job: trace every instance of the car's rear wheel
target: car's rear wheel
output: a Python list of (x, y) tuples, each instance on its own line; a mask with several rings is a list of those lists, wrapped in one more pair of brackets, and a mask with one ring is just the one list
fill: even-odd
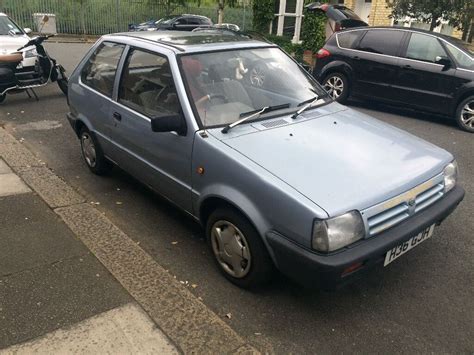
[(96, 139), (92, 133), (85, 127), (83, 127), (80, 132), (80, 137), (81, 149), (82, 155), (87, 166), (94, 174), (99, 175), (103, 175), (109, 172), (112, 167), (112, 165), (105, 157)]
[(337, 72), (331, 73), (327, 75), (323, 81), (323, 86), (325, 89), (333, 99), (343, 104), (347, 99), (349, 95), (349, 83), (347, 78), (344, 74)]
[(208, 219), (206, 227), (206, 233), (209, 245), (219, 269), (226, 278), (236, 285), (243, 288), (254, 288), (262, 285), (269, 281), (273, 273), (273, 263), (259, 234), (248, 220), (241, 214), (235, 210), (229, 207), (223, 207), (215, 210)]
[(460, 128), (464, 130), (469, 132), (474, 133), (474, 96), (470, 96), (461, 102), (458, 106), (456, 113), (456, 121)]

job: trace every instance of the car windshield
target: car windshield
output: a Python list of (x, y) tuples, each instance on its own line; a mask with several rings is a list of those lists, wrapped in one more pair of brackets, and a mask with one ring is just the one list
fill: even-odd
[(168, 24), (172, 22), (172, 20), (176, 18), (176, 16), (167, 16), (165, 17), (164, 17), (155, 22), (155, 24)]
[(6, 16), (0, 16), (0, 35), (7, 35), (11, 33), (14, 33), (15, 35), (19, 35), (23, 34), (22, 30), (10, 19)]
[(330, 100), (326, 93), (312, 77), (286, 54), (278, 48), (269, 48), (245, 49), (194, 54), (181, 56), (181, 68), (191, 102), (202, 124), (206, 128), (225, 125), (238, 121), (246, 114), (267, 107), (283, 107), (279, 110), (272, 110), (268, 117), (276, 114), (293, 112), (300, 108), (301, 103), (311, 99), (317, 95), (322, 98), (321, 103)]

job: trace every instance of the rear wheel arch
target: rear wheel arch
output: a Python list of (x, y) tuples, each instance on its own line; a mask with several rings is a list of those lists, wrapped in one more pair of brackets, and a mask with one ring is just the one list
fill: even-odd
[(456, 101), (455, 105), (453, 105), (452, 111), (452, 115), (454, 119), (459, 106), (465, 99), (466, 99), (471, 96), (474, 96), (474, 87), (471, 87), (459, 96)]

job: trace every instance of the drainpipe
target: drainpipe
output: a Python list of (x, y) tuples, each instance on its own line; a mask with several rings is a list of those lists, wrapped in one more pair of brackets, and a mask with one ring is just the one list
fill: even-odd
[(303, 14), (304, 0), (297, 0), (296, 5), (296, 16), (295, 27), (294, 36), (292, 40), (293, 43), (299, 43), (300, 39), (301, 30), (302, 24)]

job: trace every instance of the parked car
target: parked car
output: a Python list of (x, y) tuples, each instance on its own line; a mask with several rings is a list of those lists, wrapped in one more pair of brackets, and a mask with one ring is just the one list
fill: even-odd
[(372, 27), (345, 31), (336, 34), (327, 41), (323, 48), (318, 51), (314, 74), (336, 100), (343, 102), (350, 96), (380, 100), (388, 103), (445, 115), (456, 119), (459, 127), (469, 132), (474, 132), (474, 53), (460, 40), (444, 35), (413, 28), (395, 27)]
[[(327, 18), (325, 29), (326, 39), (328, 39), (334, 33), (345, 29), (357, 27), (364, 27), (369, 25), (365, 22), (352, 10), (343, 5), (333, 5), (326, 3), (315, 2), (307, 5), (304, 7), (310, 12), (319, 12), (324, 14)], [(284, 34), (286, 35), (293, 36), (295, 27), (295, 25), (284, 27)]]
[[(0, 55), (15, 53), (21, 47), (30, 41), (28, 34), (32, 32), (31, 29), (27, 28), (23, 29), (18, 25), (4, 13), (0, 13)], [(19, 70), (28, 72), (33, 70), (35, 65), (37, 54), (35, 47), (33, 46), (27, 49), (23, 53), (23, 60), (18, 67)]]
[(221, 29), (227, 29), (238, 32), (239, 30), (240, 32), (240, 27), (238, 25), (229, 23), (222, 23), (220, 24), (215, 24), (213, 27)]
[[(335, 102), (307, 72), (277, 46), (242, 36), (194, 32), (186, 33), (162, 31), (107, 35), (102, 37), (74, 70), (69, 83), (69, 120), (80, 141), (85, 163), (94, 174), (104, 174), (115, 164), (127, 171), (180, 208), (202, 225), (217, 266), (226, 278), (240, 287), (254, 287), (268, 281), (274, 268), (303, 283), (331, 288), (350, 282), (374, 265), (387, 265), (431, 236), (436, 226), (453, 211), (463, 198), (465, 192), (457, 183), (457, 164), (450, 153), (418, 138)], [(267, 63), (266, 77), (272, 76), (265, 86), (255, 85), (248, 79), (250, 66), (260, 62)], [(431, 267), (437, 267), (438, 261), (433, 259)]]
[(164, 17), (156, 21), (151, 20), (143, 23), (139, 25), (129, 25), (129, 31), (151, 31), (162, 30), (185, 31), (191, 31), (197, 28), (202, 27), (212, 27), (213, 25), (212, 21), (208, 18), (204, 16), (188, 14), (184, 14), (182, 15), (173, 15)]

